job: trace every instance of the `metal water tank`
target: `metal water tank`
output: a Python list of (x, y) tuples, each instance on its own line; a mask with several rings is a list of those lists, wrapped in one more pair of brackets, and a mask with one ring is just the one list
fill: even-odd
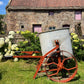
[(42, 53), (42, 55), (44, 55), (49, 51), (55, 47), (55, 40), (58, 40), (60, 45), (60, 50), (64, 50), (70, 52), (72, 54), (73, 54), (71, 41), (68, 27), (67, 29), (58, 29), (53, 31), (43, 32), (39, 34), (40, 41)]

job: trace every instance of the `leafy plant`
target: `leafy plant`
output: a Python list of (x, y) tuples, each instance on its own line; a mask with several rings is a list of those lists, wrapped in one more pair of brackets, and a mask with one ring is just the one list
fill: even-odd
[(15, 54), (15, 51), (19, 50), (19, 49), (17, 44), (14, 44), (12, 43), (12, 39), (14, 39), (15, 32), (14, 31), (10, 31), (8, 36), (4, 38), (0, 38), (0, 61), (5, 55), (5, 57), (12, 56)]
[(73, 47), (74, 55), (77, 59), (78, 61), (83, 60), (84, 60), (84, 39), (80, 39), (76, 33), (71, 33), (72, 46)]
[(19, 45), (19, 50), (22, 51), (41, 51), (40, 43), (39, 38), (40, 37), (38, 37), (36, 32), (34, 33), (29, 32), (31, 31), (21, 31), (20, 34), (26, 39), (24, 41), (20, 41), (18, 45)]
[(3, 26), (4, 24), (5, 26), (5, 24), (2, 20), (4, 16), (5, 15), (0, 15), (0, 34), (5, 34), (5, 32)]

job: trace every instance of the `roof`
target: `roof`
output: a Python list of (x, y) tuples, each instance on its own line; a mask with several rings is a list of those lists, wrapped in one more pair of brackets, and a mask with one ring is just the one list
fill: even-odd
[(84, 0), (11, 0), (9, 6), (10, 9), (57, 9), (66, 8), (64, 9), (69, 8), (84, 8)]

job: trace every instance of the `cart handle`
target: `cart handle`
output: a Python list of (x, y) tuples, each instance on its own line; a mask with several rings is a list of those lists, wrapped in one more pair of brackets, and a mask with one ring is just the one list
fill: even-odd
[(14, 53), (23, 53), (30, 54), (30, 55), (34, 53), (41, 53), (41, 51), (17, 51)]

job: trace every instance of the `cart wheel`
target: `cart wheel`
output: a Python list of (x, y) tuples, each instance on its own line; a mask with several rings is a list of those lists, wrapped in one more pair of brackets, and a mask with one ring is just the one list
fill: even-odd
[(51, 80), (58, 82), (67, 82), (74, 78), (77, 72), (77, 66), (78, 68), (77, 62), (74, 56), (68, 52), (66, 51), (61, 51), (58, 53), (54, 52), (46, 58), (45, 64), (45, 68), (46, 74)]

